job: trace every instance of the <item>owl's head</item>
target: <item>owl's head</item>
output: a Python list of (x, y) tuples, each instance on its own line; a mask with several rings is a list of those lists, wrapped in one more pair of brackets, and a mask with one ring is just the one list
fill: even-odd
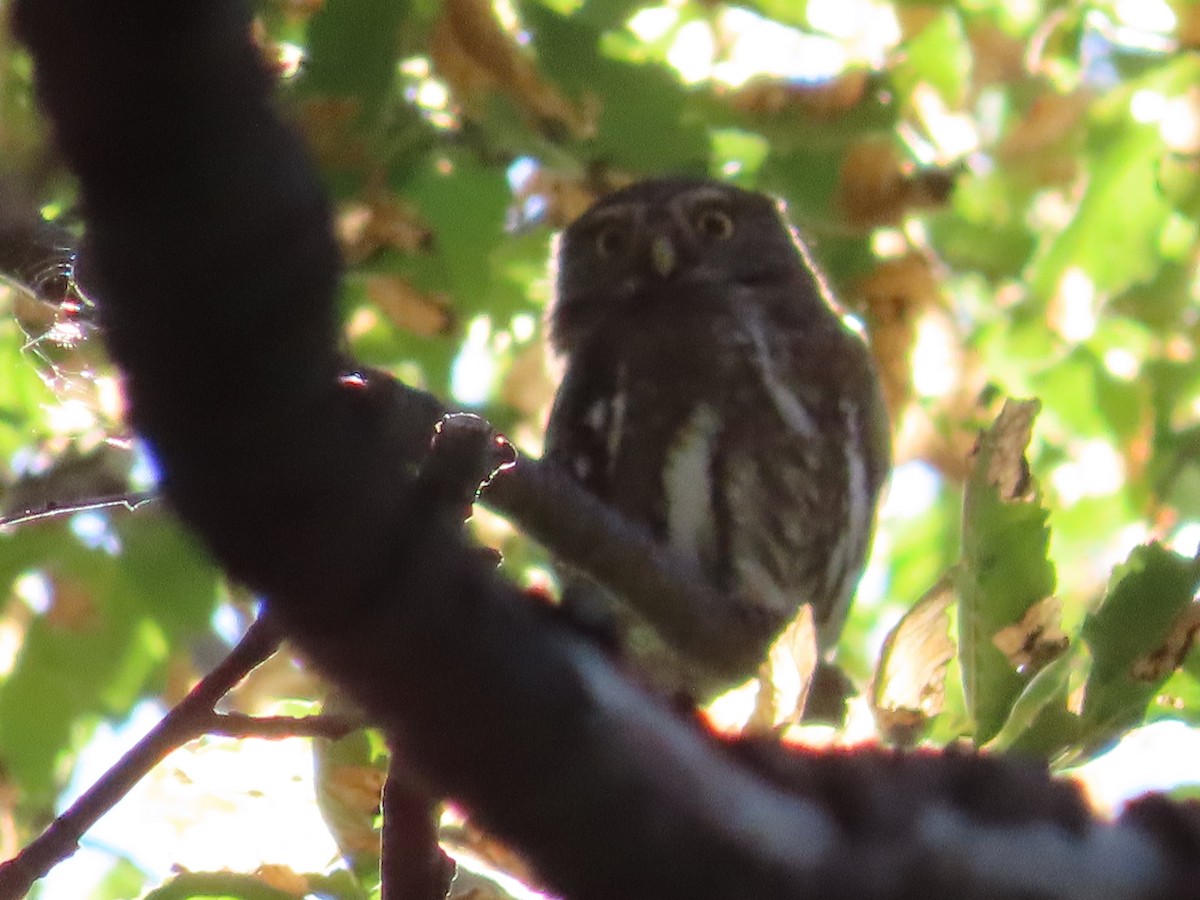
[(556, 352), (568, 354), (605, 323), (666, 304), (672, 307), (668, 315), (686, 315), (690, 307), (721, 302), (735, 294), (738, 287), (761, 288), (812, 276), (775, 199), (711, 180), (673, 178), (644, 181), (603, 197), (560, 235), (556, 254), (556, 297), (549, 316), (549, 337)]

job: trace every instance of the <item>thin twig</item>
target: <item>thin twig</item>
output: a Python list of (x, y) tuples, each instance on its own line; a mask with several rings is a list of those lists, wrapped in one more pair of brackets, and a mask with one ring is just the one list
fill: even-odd
[(336, 740), (366, 726), (365, 720), (354, 716), (319, 714), (304, 716), (255, 716), (239, 713), (219, 713), (214, 711), (199, 721), (202, 733), (206, 735), (239, 738), (283, 739), (293, 737), (319, 737)]
[(70, 515), (81, 512), (120, 507), (132, 512), (145, 505), (159, 498), (157, 492), (134, 492), (91, 499), (77, 503), (63, 504), (51, 504), (38, 509), (29, 509), (14, 515), (0, 517), (0, 532), (38, 521)]
[(84, 833), (171, 752), (188, 741), (204, 734), (215, 704), (252, 670), (273, 654), (281, 640), (269, 619), (259, 618), (250, 627), (241, 640), (221, 663), (194, 687), (184, 699), (167, 713), (161, 721), (37, 838), (12, 859), (0, 864), (0, 900), (20, 900), (27, 895), (34, 882), (75, 852)]

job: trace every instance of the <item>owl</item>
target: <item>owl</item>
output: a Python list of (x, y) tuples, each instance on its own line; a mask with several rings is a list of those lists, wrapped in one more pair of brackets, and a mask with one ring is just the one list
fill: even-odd
[[(811, 603), (822, 652), (836, 644), (868, 552), (879, 494), (890, 464), (889, 429), (874, 365), (864, 342), (846, 323), (777, 200), (718, 182), (675, 178), (645, 181), (605, 196), (560, 234), (555, 262), (556, 295), (547, 313), (547, 340), (565, 366), (546, 431), (546, 457), (627, 518), (641, 524), (729, 596), (746, 596), (786, 620)], [(664, 643), (635, 611), (580, 575), (564, 577), (563, 606), (590, 622), (600, 616), (614, 628), (628, 658), (653, 686), (703, 700), (732, 685), (705, 668), (704, 660), (684, 658)]]

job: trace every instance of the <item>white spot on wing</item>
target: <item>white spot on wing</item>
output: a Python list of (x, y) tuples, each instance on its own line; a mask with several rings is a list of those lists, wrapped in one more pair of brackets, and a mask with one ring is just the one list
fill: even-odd
[(711, 547), (714, 542), (714, 524), (715, 512), (712, 507), (711, 465), (715, 440), (720, 427), (719, 418), (711, 407), (702, 404), (696, 408), (667, 459), (663, 477), (663, 485), (666, 502), (668, 534), (671, 546), (681, 555), (698, 563), (702, 549)]
[(581, 455), (574, 458), (572, 468), (574, 474), (576, 479), (582, 482), (587, 481), (591, 473), (591, 465), (590, 460), (585, 456)]
[(605, 428), (608, 417), (608, 411), (609, 403), (608, 398), (601, 398), (594, 402), (588, 410), (584, 418), (585, 425), (593, 431), (598, 433), (602, 432)]
[(611, 476), (615, 466), (623, 435), (627, 402), (627, 395), (619, 384), (618, 389), (611, 399), (609, 427), (606, 442), (609, 475)]

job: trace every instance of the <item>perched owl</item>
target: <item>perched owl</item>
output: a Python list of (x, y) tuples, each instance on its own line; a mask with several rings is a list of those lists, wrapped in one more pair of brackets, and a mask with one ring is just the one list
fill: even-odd
[[(743, 594), (788, 618), (811, 602), (822, 651), (834, 646), (867, 555), (880, 490), (890, 464), (889, 433), (874, 366), (862, 339), (848, 328), (777, 202), (766, 196), (707, 180), (664, 179), (641, 182), (603, 198), (562, 233), (556, 259), (556, 297), (548, 313), (548, 341), (566, 365), (546, 433), (546, 454), (589, 490), (693, 562), (722, 591)], [(729, 686), (705, 671), (703, 660), (679, 658), (636, 613), (579, 576), (567, 576), (562, 603), (592, 619), (603, 605), (633, 662), (652, 684), (702, 700)]]

